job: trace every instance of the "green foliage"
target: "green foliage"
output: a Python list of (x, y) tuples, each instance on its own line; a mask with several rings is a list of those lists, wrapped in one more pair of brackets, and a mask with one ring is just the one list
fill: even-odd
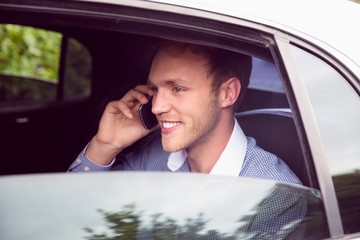
[(56, 82), (58, 78), (61, 44), (62, 34), (35, 28), (8, 24), (0, 24), (0, 72), (7, 74), (21, 76), (25, 76), (49, 80)]
[[(68, 99), (75, 97), (88, 96), (91, 90), (91, 77), (92, 59), (90, 54), (86, 48), (79, 42), (72, 38), (65, 39), (66, 48), (64, 72), (64, 85), (58, 85), (59, 81), (59, 69), (61, 54), (62, 34), (50, 31), (25, 26), (6, 24), (0, 24), (0, 103), (8, 103), (16, 101), (26, 101), (30, 103), (43, 100)], [(63, 91), (59, 91), (58, 87), (63, 87)], [(58, 93), (64, 94), (58, 97)]]

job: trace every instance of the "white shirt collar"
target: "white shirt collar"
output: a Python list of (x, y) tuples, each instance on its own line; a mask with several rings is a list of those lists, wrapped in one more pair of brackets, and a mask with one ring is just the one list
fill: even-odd
[[(247, 141), (246, 137), (243, 132), (236, 119), (235, 120), (234, 128), (228, 143), (225, 148), (215, 165), (212, 169), (209, 174), (212, 175), (220, 175), (235, 176), (239, 176), (244, 160), (247, 148)], [(172, 153), (169, 156), (167, 165), (171, 171), (175, 171), (181, 167), (187, 159), (187, 155), (185, 150)]]

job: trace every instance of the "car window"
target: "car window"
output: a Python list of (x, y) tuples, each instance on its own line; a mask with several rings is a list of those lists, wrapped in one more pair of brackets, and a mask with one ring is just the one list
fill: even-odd
[(69, 99), (81, 97), (85, 97), (90, 95), (91, 87), (92, 60), (92, 58), (89, 52), (80, 42), (73, 38), (68, 38), (67, 45), (66, 58), (65, 63), (64, 84), (63, 99)]
[(258, 179), (239, 177), (209, 176), (204, 174), (177, 174), (161, 172), (125, 172), (121, 174), (89, 174), (83, 175), (49, 174), (0, 177), (0, 210), (5, 221), (0, 221), (0, 239), (146, 239), (215, 239), (219, 240), (242, 239), (321, 239), (328, 236), (320, 191), (299, 186)]
[(0, 106), (10, 106), (18, 102), (30, 104), (42, 101), (52, 101), (62, 99), (70, 99), (76, 97), (81, 97), (89, 95), (90, 91), (91, 69), (91, 57), (86, 48), (75, 39), (66, 37), (61, 33), (38, 28), (9, 24), (0, 24)]
[(258, 89), (273, 92), (285, 93), (283, 86), (276, 68), (275, 64), (255, 57), (253, 57), (253, 67), (251, 75), (251, 80), (249, 84), (249, 88)]
[(283, 84), (276, 66), (273, 62), (256, 57), (252, 55), (252, 65), (253, 65), (251, 73), (249, 85), (246, 91), (244, 100), (237, 110), (239, 112), (256, 109), (280, 108), (289, 109), (290, 111), (290, 106), (284, 89)]
[(345, 233), (352, 233), (360, 231), (360, 209), (358, 204), (360, 200), (360, 113), (360, 99), (359, 94), (346, 80), (343, 76), (328, 64), (320, 59), (292, 45), (292, 52), (294, 53), (296, 63), (299, 68), (299, 73), (305, 81), (305, 85), (308, 92), (318, 126), (325, 151), (326, 158), (328, 163), (333, 180), (338, 200)]

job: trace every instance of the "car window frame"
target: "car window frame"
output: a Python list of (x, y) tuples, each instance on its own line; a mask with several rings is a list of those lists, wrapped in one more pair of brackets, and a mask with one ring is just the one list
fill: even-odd
[(283, 32), (275, 36), (277, 43), (283, 62), (285, 70), (282, 74), (288, 78), (293, 87), (294, 95), (298, 103), (299, 117), (306, 123), (303, 128), (308, 138), (308, 144), (314, 159), (315, 168), (324, 199), (324, 206), (326, 211), (331, 237), (345, 236), (340, 212), (332, 177), (326, 157), (324, 148), (318, 127), (312, 108), (307, 92), (304, 81), (299, 75), (290, 47), (293, 46), (298, 47), (323, 60), (331, 66), (343, 76), (354, 89), (356, 92), (360, 93), (360, 89), (359, 80), (353, 72), (342, 64), (342, 61), (347, 62), (346, 57), (342, 56), (338, 53), (330, 54), (331, 50), (328, 46), (319, 42), (315, 39), (306, 40)]

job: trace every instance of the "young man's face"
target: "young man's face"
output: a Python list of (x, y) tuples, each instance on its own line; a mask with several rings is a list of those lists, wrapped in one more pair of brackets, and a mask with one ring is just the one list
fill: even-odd
[(188, 148), (205, 141), (217, 124), (221, 108), (217, 97), (212, 91), (212, 77), (208, 75), (207, 60), (200, 56), (192, 54), (189, 50), (183, 51), (169, 48), (158, 52), (153, 61), (148, 81), (149, 85), (155, 92), (153, 99), (153, 105), (152, 112), (157, 115), (158, 120), (160, 124), (162, 135), (162, 144), (165, 151), (173, 152)]

